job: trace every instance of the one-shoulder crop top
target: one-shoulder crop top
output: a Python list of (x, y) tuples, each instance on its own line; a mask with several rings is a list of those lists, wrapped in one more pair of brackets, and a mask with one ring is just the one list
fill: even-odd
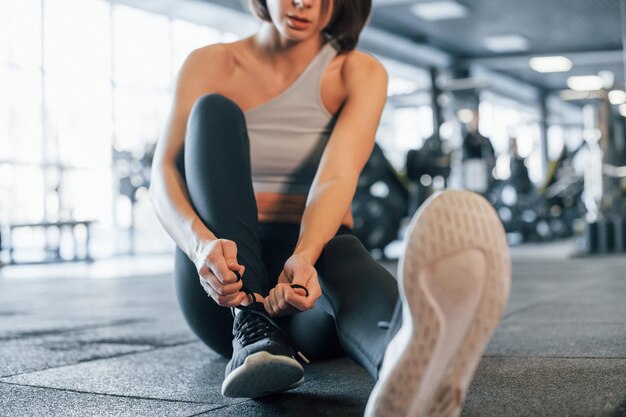
[(244, 112), (249, 137), (252, 181), (255, 193), (264, 192), (290, 194), (307, 194), (311, 186), (325, 147), (337, 118), (328, 112), (321, 100), (320, 89), (321, 79), (324, 71), (337, 52), (332, 40), (325, 43), (318, 53), (296, 80), (284, 91), (267, 102)]

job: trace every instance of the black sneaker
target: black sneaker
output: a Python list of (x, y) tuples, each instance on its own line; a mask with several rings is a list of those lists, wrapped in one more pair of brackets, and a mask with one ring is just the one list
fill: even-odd
[(279, 326), (267, 313), (262, 303), (256, 301), (248, 306), (239, 306), (240, 311), (235, 317), (233, 325), (233, 354), (225, 370), (225, 379), (222, 385), (222, 395), (229, 397), (255, 398), (278, 392), (282, 392), (300, 385), (304, 380), (304, 370), (300, 363), (295, 359), (296, 354), (308, 363), (307, 359), (301, 353), (294, 350), (288, 338)]

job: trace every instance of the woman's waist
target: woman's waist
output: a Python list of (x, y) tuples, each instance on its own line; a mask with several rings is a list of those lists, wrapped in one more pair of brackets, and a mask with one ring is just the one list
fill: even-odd
[(284, 194), (264, 192), (258, 192), (254, 194), (256, 201), (257, 209), (259, 213), (259, 220), (266, 220), (272, 218), (281, 218), (287, 221), (298, 221), (302, 216), (306, 207), (307, 194)]
[(300, 193), (289, 193), (267, 192), (255, 192), (255, 198), (257, 203), (257, 207), (286, 207), (292, 209), (301, 209), (303, 212), (306, 205), (308, 194)]
[[(293, 193), (255, 192), (255, 197), (257, 205), (258, 217), (259, 222), (266, 223), (283, 223), (300, 224), (307, 202), (308, 194)], [(353, 227), (353, 220), (351, 210), (348, 210), (341, 223), (349, 227)]]
[(256, 203), (257, 201), (258, 218), (260, 222), (272, 221), (292, 223), (300, 223), (303, 214), (306, 206), (307, 195), (297, 194), (285, 194), (261, 192), (262, 193), (255, 193)]

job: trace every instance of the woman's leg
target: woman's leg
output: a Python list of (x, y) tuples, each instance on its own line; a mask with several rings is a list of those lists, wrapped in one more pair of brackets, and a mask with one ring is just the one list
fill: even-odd
[(409, 222), (404, 240), (405, 248), (400, 260), (398, 273), (403, 322), (399, 330), (387, 346), (379, 376), (368, 402), (365, 412), (366, 417), (422, 415), (428, 417), (443, 416), (458, 416), (461, 412), (462, 403), (477, 366), (505, 308), (510, 282), (510, 261), (505, 231), (496, 212), (487, 200), (475, 193), (459, 190), (447, 190), (429, 197)]
[[(176, 163), (185, 180), (192, 205), (204, 224), (219, 238), (225, 238), (236, 242), (238, 262), (246, 267), (243, 277), (244, 286), (250, 290), (265, 295), (271, 287), (268, 274), (263, 262), (261, 245), (257, 235), (258, 215), (251, 178), (249, 141), (244, 117), (240, 108), (229, 99), (219, 94), (211, 94), (200, 97), (194, 104), (188, 119), (184, 149)], [(219, 306), (205, 292), (201, 286), (195, 266), (181, 250), (177, 248), (175, 263), (175, 274), (177, 295), (184, 315), (193, 331), (210, 347), (224, 356), (232, 355), (231, 332), (233, 320), (230, 309)]]
[[(310, 360), (319, 360), (337, 357), (346, 355), (338, 340), (332, 308), (326, 296), (323, 294), (312, 309), (287, 316), (273, 318), (290, 337), (298, 349)], [(287, 259), (292, 255), (299, 236), (300, 225), (288, 223), (260, 223), (259, 234), (263, 249), (264, 262), (272, 279), (277, 280)]]
[[(349, 228), (342, 226), (334, 237), (327, 243), (315, 265), (323, 294), (312, 309), (292, 315), (276, 319), (290, 336), (300, 350), (311, 360), (322, 359), (348, 355), (367, 370), (372, 377), (376, 377), (390, 335), (387, 329), (379, 326), (379, 322), (389, 322), (398, 300), (397, 280), (375, 260)], [(265, 262), (272, 277), (277, 278), (287, 258), (292, 254), (298, 238), (299, 225), (260, 223), (260, 238), (263, 245)]]
[(345, 232), (336, 236), (327, 243), (316, 265), (321, 287), (332, 308), (338, 335), (341, 345), (351, 358), (365, 368), (374, 379), (378, 379), (378, 373), (388, 342), (399, 327), (396, 319), (394, 327), (389, 329), (386, 325), (391, 321), (399, 301), (398, 285), (394, 276), (375, 260), (356, 236), (352, 234), (350, 229), (345, 228)]

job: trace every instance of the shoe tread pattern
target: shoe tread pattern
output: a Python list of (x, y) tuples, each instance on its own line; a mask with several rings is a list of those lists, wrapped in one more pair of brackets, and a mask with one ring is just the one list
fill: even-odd
[[(405, 239), (405, 251), (399, 263), (400, 292), (403, 304), (408, 306), (402, 320), (412, 322), (410, 337), (406, 338), (406, 343), (393, 352), (393, 364), (385, 369), (384, 363), (381, 376), (372, 393), (375, 403), (368, 406), (369, 416), (384, 417), (403, 417), (408, 416), (422, 384), (437, 383), (437, 387), (427, 409), (414, 410), (410, 417), (448, 417), (458, 415), (468, 386), (482, 354), (503, 312), (508, 297), (510, 281), (510, 261), (505, 233), (497, 214), (488, 202), (477, 194), (465, 191), (445, 191), (429, 198), (422, 206), (409, 225)], [(480, 249), (485, 257), (488, 275), (483, 287), (482, 299), (457, 352), (438, 381), (421, 381), (440, 335), (440, 323), (434, 306), (417, 278), (424, 269), (436, 262), (466, 249)]]

